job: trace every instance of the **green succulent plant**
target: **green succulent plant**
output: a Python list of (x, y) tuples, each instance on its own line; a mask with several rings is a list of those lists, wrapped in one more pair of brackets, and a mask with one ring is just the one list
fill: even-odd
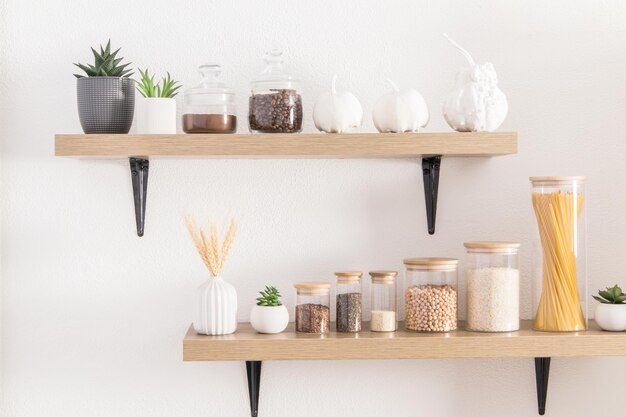
[(598, 292), (599, 296), (593, 296), (593, 298), (601, 303), (606, 304), (623, 304), (626, 299), (626, 294), (622, 293), (622, 289), (616, 284), (615, 286), (610, 288), (608, 286), (605, 291), (599, 290)]
[(154, 75), (150, 76), (149, 71), (147, 68), (144, 70), (138, 69), (142, 79), (138, 83), (137, 90), (145, 97), (173, 98), (177, 95), (180, 87), (179, 82), (171, 78), (171, 77), (168, 71), (166, 78), (164, 76), (160, 82), (154, 83)]
[[(93, 65), (89, 64), (86, 65), (78, 63), (73, 64), (85, 72), (87, 77), (102, 77), (106, 76), (115, 77), (129, 77), (132, 75), (132, 71), (125, 68), (131, 63), (121, 64), (122, 58), (118, 58), (116, 57), (121, 48), (111, 53), (110, 38), (105, 48), (100, 45), (100, 52), (97, 52), (93, 47), (91, 48), (95, 61)], [(85, 77), (84, 75), (74, 74), (76, 78), (81, 78)]]
[(261, 296), (256, 299), (258, 306), (281, 306), (282, 304), (280, 300), (281, 296), (279, 292), (276, 287), (270, 286), (266, 286), (264, 291), (259, 292)]

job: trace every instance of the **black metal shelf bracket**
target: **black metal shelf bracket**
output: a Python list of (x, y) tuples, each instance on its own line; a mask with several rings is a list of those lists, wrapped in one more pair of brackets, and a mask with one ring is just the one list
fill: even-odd
[(140, 158), (131, 157), (129, 159), (133, 191), (135, 215), (136, 223), (137, 235), (141, 237), (144, 233), (146, 206), (147, 189), (149, 166), (149, 160)]
[(260, 382), (262, 361), (246, 361), (246, 367), (247, 377), (249, 396), (251, 416), (254, 417), (258, 417), (258, 406), (259, 400)]
[(538, 411), (538, 415), (544, 415), (545, 413), (547, 394), (551, 357), (540, 357), (535, 359), (536, 387), (537, 391)]
[(435, 155), (422, 158), (422, 166), (425, 198), (428, 229), (428, 233), (432, 235), (435, 233), (435, 229), (439, 178), (442, 155)]

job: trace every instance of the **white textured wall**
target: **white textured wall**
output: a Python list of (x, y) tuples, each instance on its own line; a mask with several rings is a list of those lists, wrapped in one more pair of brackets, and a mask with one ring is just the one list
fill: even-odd
[[(182, 363), (181, 339), (190, 321), (190, 299), (206, 274), (180, 220), (183, 213), (219, 220), (235, 215), (241, 231), (224, 274), (238, 288), (241, 320), (246, 321), (257, 290), (267, 283), (278, 284), (293, 309), (292, 281), (330, 278), (336, 269), (400, 268), (403, 257), (434, 255), (463, 257), (462, 241), (473, 239), (513, 239), (524, 243), (523, 316), (530, 317), (529, 248), (535, 226), (529, 200), (528, 175), (575, 174), (588, 175), (589, 280), (591, 289), (620, 282), (625, 285), (626, 213), (625, 183), (626, 5), (621, 1), (322, 1), (109, 1), (105, 2), (8, 0), (0, 2), (2, 40), (0, 86), (0, 130), (2, 141), (2, 276), (1, 301), (3, 417), (174, 416), (232, 417), (249, 415), (243, 363)], [(407, 160), (156, 160), (151, 162), (145, 238), (135, 236), (128, 161), (82, 161), (52, 157), (55, 132), (79, 132), (72, 62), (90, 61), (89, 47), (110, 38), (135, 65), (173, 73), (188, 87), (198, 82), (196, 65), (212, 59), (223, 64), (227, 83), (236, 88), (243, 122), (250, 79), (260, 71), (262, 52), (274, 47), (286, 50), (293, 72), (304, 79), (306, 130), (312, 130), (310, 115), (314, 97), (328, 87), (332, 73), (340, 74), (340, 88), (349, 88), (361, 98), (368, 116), (364, 130), (373, 131), (369, 115), (375, 99), (385, 91), (385, 77), (422, 91), (432, 111), (430, 131), (448, 130), (439, 107), (464, 59), (440, 36), (445, 31), (469, 49), (478, 61), (493, 61), (510, 104), (510, 114), (502, 129), (519, 131), (519, 154), (499, 159), (444, 159), (436, 236), (427, 236), (419, 162)], [(260, 409), (261, 417), (322, 416), (535, 416), (536, 407), (532, 360), (452, 360), (442, 361), (271, 362), (264, 365)], [(554, 359), (548, 399), (549, 416), (585, 417), (622, 415), (620, 402), (626, 383), (626, 359)]]

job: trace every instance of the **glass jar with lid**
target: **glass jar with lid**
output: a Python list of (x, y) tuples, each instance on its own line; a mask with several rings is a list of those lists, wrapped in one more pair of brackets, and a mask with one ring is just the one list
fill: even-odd
[(467, 266), (466, 270), (467, 282), (467, 329), (472, 331), (495, 332), (506, 332), (519, 330), (519, 292), (520, 282), (519, 259), (518, 253), (520, 244), (516, 242), (466, 242), (464, 245), (467, 252)]
[(182, 125), (184, 133), (235, 133), (237, 129), (237, 117), (234, 91), (228, 88), (219, 78), (221, 71), (220, 65), (211, 63), (199, 66), (199, 71), (202, 76), (202, 82), (195, 87), (186, 90), (184, 98), (184, 112), (182, 118)]
[(371, 271), (369, 274), (371, 278), (371, 284), (370, 288), (371, 298), (371, 302), (370, 306), (371, 310), (370, 330), (376, 332), (393, 332), (397, 330), (397, 292), (396, 277), (398, 273), (395, 271)]
[(362, 321), (362, 297), (361, 282), (362, 272), (354, 271), (341, 271), (335, 272), (336, 280), (336, 328), (337, 332), (357, 332), (361, 331)]
[(303, 282), (294, 284), (296, 291), (296, 311), (295, 324), (297, 332), (312, 333), (316, 333), (320, 334), (329, 332), (330, 328), (330, 283), (326, 282)]
[(547, 177), (531, 177), (532, 189), (532, 202), (538, 227), (538, 235), (536, 239), (536, 248), (541, 247), (541, 251), (536, 258), (533, 283), (533, 305), (535, 313), (534, 329), (546, 331), (581, 331), (587, 329), (587, 281), (586, 258), (586, 223), (585, 176), (549, 176)]
[(406, 270), (405, 283), (405, 328), (408, 330), (424, 332), (447, 332), (457, 329), (457, 293), (458, 277), (457, 273), (458, 259), (450, 258), (410, 258), (404, 260)]
[(266, 68), (251, 84), (252, 93), (249, 99), (249, 128), (252, 133), (296, 133), (302, 131), (302, 122), (303, 116), (302, 101), (300, 93), (300, 82), (285, 71), (283, 64), (284, 60), (283, 53), (277, 50), (272, 50), (265, 55)]

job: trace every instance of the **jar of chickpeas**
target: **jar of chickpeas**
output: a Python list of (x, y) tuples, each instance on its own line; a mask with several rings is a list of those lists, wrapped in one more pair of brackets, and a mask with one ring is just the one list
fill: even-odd
[(405, 281), (405, 328), (412, 331), (425, 332), (447, 332), (457, 329), (457, 284), (458, 278), (457, 271), (458, 259), (450, 258), (410, 258), (404, 260), (406, 270)]

